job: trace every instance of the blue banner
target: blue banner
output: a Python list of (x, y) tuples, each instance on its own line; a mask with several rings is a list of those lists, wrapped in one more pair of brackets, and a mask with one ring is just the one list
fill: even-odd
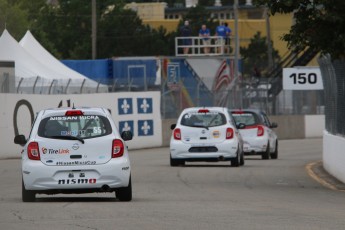
[(134, 124), (133, 120), (130, 120), (126, 121), (120, 121), (119, 124), (119, 130), (120, 134), (125, 131), (129, 131), (132, 132), (132, 133), (134, 137)]
[(153, 110), (152, 98), (137, 98), (137, 108), (138, 106), (137, 110), (139, 114), (151, 114)]
[(150, 136), (154, 135), (154, 133), (153, 120), (138, 120), (138, 136)]
[(124, 115), (133, 114), (133, 107), (132, 98), (119, 98), (118, 101), (118, 109), (119, 115)]

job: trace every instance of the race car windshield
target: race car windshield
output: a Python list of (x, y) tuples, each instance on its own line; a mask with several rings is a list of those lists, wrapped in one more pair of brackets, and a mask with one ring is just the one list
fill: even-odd
[(111, 126), (107, 118), (103, 116), (95, 115), (86, 115), (82, 116), (54, 116), (48, 117), (42, 120), (39, 126), (38, 133), (39, 136), (47, 138), (60, 139), (66, 139), (64, 137), (72, 136), (77, 138), (82, 139), (94, 138), (103, 136), (108, 135), (112, 132)]
[(238, 124), (242, 123), (245, 124), (246, 126), (250, 126), (257, 125), (259, 123), (257, 118), (254, 113), (246, 112), (242, 112), (244, 113), (232, 113), (232, 115), (237, 125)]
[(181, 120), (181, 125), (192, 127), (206, 128), (220, 126), (226, 124), (226, 119), (224, 114), (215, 112), (208, 112), (206, 113), (188, 113), (184, 115), (183, 116)]

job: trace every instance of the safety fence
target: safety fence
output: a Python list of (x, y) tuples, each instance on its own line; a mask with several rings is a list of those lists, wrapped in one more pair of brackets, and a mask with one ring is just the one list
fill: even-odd
[[(269, 95), (269, 84), (262, 84), (257, 86), (253, 86), (239, 82), (231, 89), (219, 90), (215, 92), (210, 91), (210, 97), (208, 101), (199, 96), (205, 94), (205, 89), (197, 85), (194, 87), (176, 87), (170, 90), (168, 86), (162, 86), (161, 107), (162, 114), (164, 118), (177, 118), (181, 111), (185, 108), (192, 106), (218, 106), (230, 108), (252, 108), (264, 110), (268, 115), (306, 115), (323, 114), (325, 113), (324, 92), (320, 90), (299, 91), (285, 90), (281, 91), (278, 96)], [(185, 96), (185, 91), (190, 91), (194, 89), (194, 94), (187, 98)]]
[(330, 133), (336, 135), (345, 135), (345, 60), (332, 60), (329, 55), (325, 55), (319, 58), (320, 69), (322, 74), (324, 87), (325, 99), (325, 118), (326, 130)]
[[(161, 113), (163, 118), (176, 118), (184, 108), (195, 106), (219, 106), (231, 108), (255, 108), (264, 110), (268, 115), (293, 114), (327, 114), (329, 119), (326, 123), (328, 129), (336, 133), (345, 133), (345, 116), (339, 116), (345, 113), (344, 100), (337, 99), (338, 95), (344, 95), (344, 78), (339, 77), (335, 80), (335, 72), (344, 73), (340, 63), (335, 65), (328, 60), (324, 60), (322, 75), (324, 76), (326, 95), (323, 90), (307, 91), (299, 91), (283, 90), (277, 95), (270, 94), (271, 82), (266, 79), (242, 79), (241, 75), (236, 78), (231, 71), (232, 60), (212, 57), (212, 61), (208, 60), (207, 65), (203, 64), (204, 59), (192, 60), (177, 58), (166, 58), (159, 61), (153, 72), (146, 77), (140, 77), (135, 71), (127, 76), (122, 78), (99, 81), (89, 79), (85, 80), (53, 80), (37, 77), (26, 79), (11, 76), (7, 74), (0, 75), (0, 93), (37, 94), (81, 94), (114, 92), (161, 91)], [(202, 76), (195, 71), (195, 66), (201, 67)], [(218, 86), (215, 79), (216, 71), (219, 75)], [(325, 96), (329, 107), (325, 110)], [(210, 69), (210, 74), (206, 76), (205, 72)], [(133, 69), (129, 68), (128, 73)]]

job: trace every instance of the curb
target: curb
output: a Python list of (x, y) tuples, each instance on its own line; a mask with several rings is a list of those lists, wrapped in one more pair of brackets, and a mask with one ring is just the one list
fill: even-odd
[(345, 184), (333, 176), (328, 173), (323, 167), (322, 160), (310, 163), (305, 166), (306, 170), (310, 177), (312, 177), (314, 180), (323, 185), (323, 186), (335, 191), (345, 192)]

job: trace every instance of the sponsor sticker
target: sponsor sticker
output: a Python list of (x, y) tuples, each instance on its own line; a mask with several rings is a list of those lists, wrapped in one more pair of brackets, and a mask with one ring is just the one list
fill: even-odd
[(65, 166), (80, 165), (95, 165), (96, 163), (96, 161), (75, 161), (63, 162), (59, 161), (61, 162), (56, 162), (56, 165), (61, 166)]
[(91, 179), (84, 178), (82, 179), (62, 179), (58, 180), (58, 184), (60, 185), (60, 184), (64, 185), (65, 184), (94, 184), (98, 181), (94, 178), (89, 178)]
[(219, 138), (220, 136), (220, 132), (218, 131), (213, 131), (213, 133), (212, 133), (214, 138)]
[(69, 154), (70, 152), (70, 150), (66, 148), (67, 149), (60, 148), (62, 149), (48, 149), (44, 147), (42, 147), (42, 153), (45, 154)]

